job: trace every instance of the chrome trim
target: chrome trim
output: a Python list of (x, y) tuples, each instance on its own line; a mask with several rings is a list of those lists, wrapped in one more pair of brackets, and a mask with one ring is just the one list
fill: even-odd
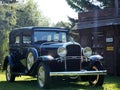
[(75, 44), (73, 45), (79, 45), (81, 48), (81, 45), (79, 43), (75, 42), (67, 42), (63, 44), (63, 48), (64, 46), (65, 48), (69, 45)]
[(50, 72), (50, 76), (79, 76), (92, 75), (107, 75), (107, 70), (93, 71), (89, 71), (83, 70), (85, 71), (72, 71), (58, 72)]
[(61, 61), (65, 60), (76, 59), (82, 59), (81, 56), (67, 56), (65, 57), (55, 58), (55, 60), (63, 60)]
[(81, 59), (81, 56), (66, 56), (66, 59)]

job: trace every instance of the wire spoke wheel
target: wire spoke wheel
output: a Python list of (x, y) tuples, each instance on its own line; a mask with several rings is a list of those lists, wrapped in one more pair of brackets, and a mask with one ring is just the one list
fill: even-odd
[[(91, 76), (90, 77), (89, 81), (90, 85), (94, 86), (98, 85), (96, 86), (101, 86), (103, 84), (104, 80), (104, 75), (98, 75), (100, 74)], [(100, 68), (103, 68), (103, 66), (99, 65), (94, 65), (93, 67), (92, 65), (92, 70), (98, 71), (102, 69)]]
[(9, 82), (11, 75), (10, 64), (9, 66), (8, 64), (6, 72), (7, 79)]
[(13, 82), (15, 80), (15, 76), (13, 75), (11, 69), (11, 67), (8, 63), (6, 70), (6, 80), (10, 82)]
[(45, 74), (43, 66), (42, 65), (39, 69), (38, 74), (38, 81), (41, 87), (43, 87), (45, 82)]
[(38, 84), (40, 88), (48, 88), (49, 87), (50, 77), (49, 72), (50, 72), (48, 67), (43, 63), (40, 63), (38, 67), (38, 71), (37, 78)]
[[(94, 76), (93, 75), (90, 79), (90, 82), (94, 85), (96, 85), (98, 82), (99, 78), (99, 74)], [(93, 66), (92, 69), (96, 71), (98, 71), (97, 67), (95, 66)]]

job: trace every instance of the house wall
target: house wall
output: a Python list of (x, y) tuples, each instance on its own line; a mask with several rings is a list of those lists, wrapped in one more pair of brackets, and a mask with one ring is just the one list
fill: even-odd
[(115, 6), (114, 8), (110, 8), (102, 10), (94, 10), (89, 12), (79, 13), (78, 14), (78, 24), (75, 25), (77, 26), (73, 28), (77, 30), (78, 30), (80, 35), (80, 39), (79, 41), (83, 47), (88, 46), (90, 46), (92, 48), (93, 52), (93, 54), (99, 54), (103, 56), (104, 57), (103, 64), (107, 70), (109, 74), (118, 75), (120, 75), (120, 22), (120, 2), (119, 0), (115, 0)]
[[(104, 66), (107, 70), (109, 74), (116, 75), (119, 73), (117, 72), (120, 71), (120, 69), (118, 70), (117, 69), (120, 65), (118, 62), (118, 57), (120, 57), (120, 51), (118, 56), (117, 51), (118, 47), (116, 47), (118, 41), (116, 40), (118, 40), (117, 31), (116, 31), (114, 26), (110, 25), (112, 26), (106, 26), (102, 27), (92, 28), (87, 29), (79, 30), (80, 38), (80, 44), (84, 47), (88, 46), (92, 48), (93, 52), (93, 54), (99, 54), (103, 56), (104, 58), (104, 60), (102, 62)], [(119, 61), (120, 63), (120, 58)], [(119, 37), (120, 39), (120, 36)], [(119, 43), (120, 45), (120, 42)]]

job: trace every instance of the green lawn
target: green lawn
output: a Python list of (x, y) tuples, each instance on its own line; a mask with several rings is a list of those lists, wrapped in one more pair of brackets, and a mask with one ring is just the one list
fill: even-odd
[[(93, 87), (89, 86), (89, 83), (87, 82), (69, 82), (64, 80), (58, 79), (53, 80), (51, 83), (51, 89), (49, 90), (120, 90), (120, 77), (110, 76), (106, 76), (105, 79), (105, 81), (102, 87)], [(17, 77), (15, 81), (16, 82), (10, 83), (5, 81), (5, 77), (4, 73), (1, 73), (0, 71), (0, 90), (40, 90), (37, 84), (37, 83), (36, 79), (28, 76)]]

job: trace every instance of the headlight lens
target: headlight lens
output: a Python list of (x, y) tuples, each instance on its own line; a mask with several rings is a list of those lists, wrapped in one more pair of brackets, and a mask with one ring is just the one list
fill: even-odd
[(58, 48), (57, 52), (59, 56), (63, 57), (66, 56), (67, 52), (66, 48), (62, 47), (61, 47), (59, 48)]
[(92, 54), (92, 49), (89, 47), (85, 47), (83, 50), (83, 55), (86, 57), (90, 57)]

